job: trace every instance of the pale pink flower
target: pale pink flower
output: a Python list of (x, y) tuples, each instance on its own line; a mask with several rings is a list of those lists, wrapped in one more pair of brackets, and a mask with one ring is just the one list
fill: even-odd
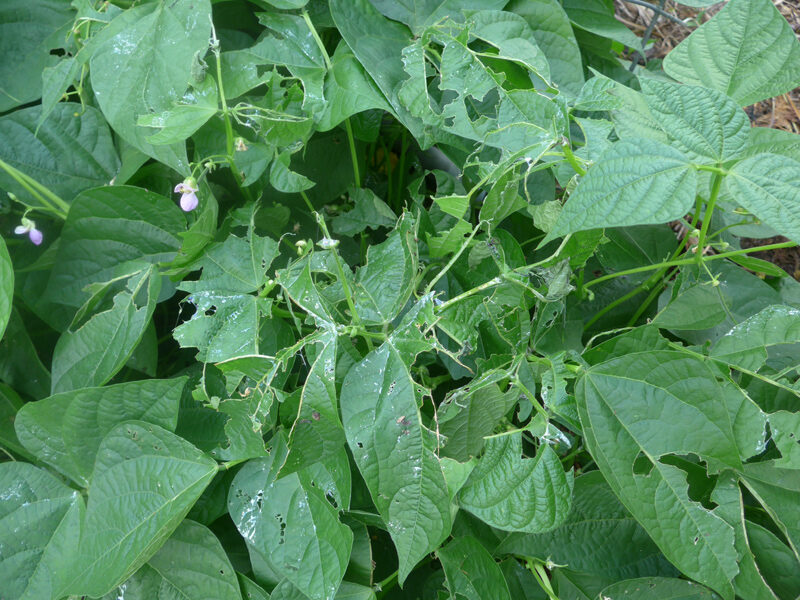
[(22, 224), (18, 226), (14, 229), (14, 233), (18, 235), (27, 234), (30, 240), (34, 245), (39, 246), (43, 240), (43, 233), (37, 229), (34, 222), (24, 217), (22, 219)]
[(182, 182), (176, 185), (174, 189), (174, 193), (181, 193), (182, 195), (179, 203), (183, 211), (188, 212), (192, 211), (198, 207), (199, 200), (196, 194), (198, 190), (196, 182), (193, 178), (189, 177)]

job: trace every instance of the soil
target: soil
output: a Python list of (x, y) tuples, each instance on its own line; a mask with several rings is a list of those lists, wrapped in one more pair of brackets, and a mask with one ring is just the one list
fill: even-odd
[[(683, 6), (672, 0), (667, 0), (664, 10), (693, 26), (687, 27), (663, 17), (658, 20), (653, 30), (651, 38), (654, 42), (646, 52), (648, 60), (662, 58), (673, 48), (689, 35), (696, 25), (706, 22), (724, 6), (724, 2), (719, 3), (703, 11)], [(745, 108), (753, 126), (775, 128), (800, 134), (800, 87), (790, 92)], [(623, 0), (615, 0), (617, 18), (638, 34), (643, 36), (654, 15), (652, 10)], [(800, 281), (800, 247), (756, 253), (752, 256), (772, 262)], [(800, 2), (796, 0), (773, 0), (773, 1), (800, 39)], [(766, 239), (742, 239), (742, 247), (753, 247), (787, 241), (785, 237)], [(653, 4), (658, 4), (658, 0), (651, 0)]]

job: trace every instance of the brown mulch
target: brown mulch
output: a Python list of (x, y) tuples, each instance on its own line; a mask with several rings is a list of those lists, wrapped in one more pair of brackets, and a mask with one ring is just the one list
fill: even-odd
[[(688, 23), (692, 27), (684, 27), (664, 17), (660, 18), (653, 31), (651, 38), (654, 42), (647, 50), (647, 59), (660, 59), (692, 32), (695, 27), (707, 21), (725, 5), (723, 1), (703, 11), (680, 5), (672, 0), (667, 0), (665, 10)], [(779, 97), (760, 102), (745, 109), (754, 127), (765, 127), (781, 129), (800, 134), (800, 87)], [(651, 9), (620, 0), (614, 0), (616, 8), (617, 18), (638, 34), (643, 35), (653, 16)], [(800, 247), (757, 253), (753, 256), (769, 261), (781, 267), (800, 282)], [(800, 39), (800, 0), (772, 0), (798, 36)], [(742, 240), (742, 247), (754, 247), (786, 239), (774, 240)], [(656, 5), (659, 0), (650, 0)]]

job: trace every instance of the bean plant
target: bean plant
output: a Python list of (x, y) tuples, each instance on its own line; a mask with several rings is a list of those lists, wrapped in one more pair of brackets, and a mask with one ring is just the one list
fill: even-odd
[(752, 125), (744, 108), (800, 86), (800, 42), (771, 0), (732, 0), (708, 14), (709, 0), (681, 0), (699, 11), (697, 18), (678, 21), (661, 2), (650, 8), (690, 34), (663, 59), (648, 58), (653, 23), (642, 39), (615, 18), (612, 0), (4, 0), (0, 5), (0, 443), (0, 595), (3, 600), (113, 599), (122, 600), (332, 600), (409, 599), (512, 600), (655, 599), (794, 600), (800, 592), (800, 283), (753, 252), (791, 248), (800, 243), (800, 136)]

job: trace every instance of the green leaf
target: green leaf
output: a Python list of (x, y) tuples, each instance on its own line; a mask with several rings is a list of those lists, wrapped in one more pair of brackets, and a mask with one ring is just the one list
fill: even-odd
[(800, 241), (800, 214), (797, 210), (800, 206), (800, 162), (785, 156), (770, 154), (759, 154), (738, 163), (733, 167), (724, 181), (727, 191), (736, 202), (758, 217), (762, 221), (780, 233), (795, 241)]
[(33, 344), (20, 315), (16, 309), (12, 309), (5, 336), (0, 342), (0, 379), (8, 384), (21, 393), (34, 398), (42, 398), (49, 395), (51, 384), (49, 371), (42, 363)]
[(669, 53), (663, 64), (667, 74), (681, 82), (709, 87), (730, 96), (743, 107), (789, 91), (800, 84), (800, 43), (786, 20), (770, 0), (731, 0), (715, 17), (696, 30)]
[(326, 103), (319, 118), (318, 129), (322, 131), (328, 131), (353, 115), (370, 109), (391, 110), (380, 90), (361, 65), (345, 41), (339, 43), (331, 59), (332, 64), (325, 77), (325, 83), (324, 92)]
[(250, 234), (247, 239), (230, 234), (226, 240), (209, 246), (201, 258), (193, 266), (204, 269), (198, 281), (183, 281), (178, 288), (190, 293), (188, 300), (197, 308), (192, 318), (175, 328), (173, 335), (182, 347), (195, 347), (199, 350), (197, 359), (204, 362), (216, 362), (247, 354), (259, 354), (259, 332), (263, 315), (268, 313), (269, 301), (251, 294), (264, 285), (268, 281), (267, 271), (279, 252), (277, 242), (267, 237)]
[(322, 110), (325, 102), (324, 95), (324, 79), (326, 72), (326, 63), (323, 55), (304, 19), (298, 15), (272, 12), (258, 13), (259, 22), (268, 29), (256, 45), (249, 49), (250, 53), (259, 57), (263, 63), (282, 65), (301, 81), (304, 89), (303, 108), (310, 113), (317, 113)]
[(454, 539), (437, 551), (437, 555), (442, 565), (445, 574), (447, 587), (452, 597), (462, 597), (468, 600), (483, 600), (489, 598), (496, 600), (512, 600), (503, 573), (498, 565), (478, 540), (473, 537), (459, 537)]
[(620, 42), (632, 49), (639, 49), (641, 45), (641, 40), (621, 22), (615, 18), (613, 4), (606, 0), (563, 0), (562, 4), (573, 24), (582, 29), (596, 35)]
[(22, 462), (5, 462), (0, 465), (0, 521), (0, 549), (0, 594), (4, 600), (39, 600), (62, 597), (57, 591), (69, 574), (76, 542), (80, 537), (81, 520), (84, 512), (83, 498), (79, 492), (68, 487), (47, 471)]
[(122, 422), (132, 420), (144, 421), (174, 431), (177, 424), (178, 408), (186, 378), (147, 380), (120, 384), (99, 388), (87, 388), (58, 394), (37, 402), (26, 404), (17, 415), (15, 427), (21, 442), (32, 454), (83, 486), (87, 488), (101, 441), (109, 431)]
[(308, 597), (314, 600), (332, 599), (339, 587), (348, 564), (353, 538), (352, 530), (338, 521), (337, 511), (330, 503), (310, 472), (292, 473), (276, 480), (286, 449), (281, 440), (280, 446), (275, 443), (269, 456), (262, 459), (249, 461), (237, 474), (231, 486), (228, 498), (229, 512), (240, 533), (249, 542), (250, 547)]
[(114, 296), (112, 307), (91, 317), (86, 322), (75, 329), (69, 329), (60, 336), (53, 353), (51, 393), (65, 392), (81, 388), (102, 385), (111, 379), (126, 363), (144, 334), (154, 311), (162, 281), (152, 266), (128, 278), (124, 289)]
[(102, 596), (124, 581), (150, 559), (179, 525), (186, 514), (216, 473), (218, 464), (188, 442), (155, 425), (137, 421), (130, 421), (114, 427), (103, 440), (97, 453), (76, 567), (71, 574), (73, 578), (63, 592), (79, 595)]
[[(37, 181), (67, 202), (71, 202), (76, 195), (86, 189), (111, 183), (118, 171), (120, 164), (110, 133), (101, 113), (93, 107), (72, 103), (58, 103), (50, 116), (37, 130), (37, 126), (41, 113), (41, 106), (36, 106), (16, 111), (0, 118), (0, 159)], [(9, 175), (0, 168), (0, 185), (30, 206), (39, 207), (41, 203)]]
[(565, 205), (554, 227), (543, 243), (566, 234), (594, 228), (663, 223), (683, 217), (693, 205), (697, 186), (697, 176), (685, 155), (676, 149), (656, 141), (642, 138), (621, 140), (608, 149), (589, 170)]
[(392, 110), (404, 126), (419, 140), (422, 135), (422, 123), (412, 116), (404, 105), (398, 98), (397, 91), (402, 83), (407, 77), (401, 57), (403, 49), (412, 42), (411, 33), (404, 25), (385, 19), (368, 0), (330, 0), (329, 6), (332, 17), (342, 37), (388, 101)]
[(216, 536), (204, 525), (185, 519), (149, 561), (121, 586), (105, 595), (102, 600), (116, 600), (122, 596), (126, 600), (170, 600), (177, 597), (182, 600), (241, 599), (241, 594), (238, 579), (225, 551)]
[(20, 442), (15, 431), (15, 422), (19, 410), (24, 404), (22, 400), (16, 392), (10, 387), (3, 383), (0, 383), (0, 447), (10, 450), (30, 460), (31, 456), (29, 454)]
[(722, 323), (727, 317), (727, 308), (720, 290), (709, 283), (703, 282), (682, 288), (676, 298), (671, 301), (666, 307), (659, 312), (652, 322), (661, 328), (675, 330), (706, 330)]
[(519, 192), (521, 175), (516, 168), (512, 168), (498, 178), (486, 197), (480, 212), (480, 220), (488, 222), (493, 229), (498, 226), (504, 219), (528, 204)]
[(773, 462), (778, 466), (784, 468), (793, 468), (800, 469), (800, 413), (784, 411), (779, 411), (769, 415), (768, 419), (770, 426), (772, 438), (781, 454), (782, 458)]
[(497, 378), (506, 374), (489, 373), (477, 380), (471, 381), (467, 386), (460, 388), (449, 394), (438, 410), (439, 432), (447, 438), (442, 454), (464, 463), (471, 457), (477, 457), (484, 446), (484, 438), (492, 434), (497, 426), (518, 400), (518, 392), (514, 391), (503, 393), (496, 383)]
[(172, 108), (161, 112), (144, 114), (140, 115), (137, 120), (137, 126), (153, 128), (159, 131), (146, 138), (146, 142), (155, 146), (182, 142), (193, 134), (218, 112), (218, 94), (217, 85), (212, 75), (207, 75), (201, 83), (192, 82), (192, 86)]
[(641, 87), (653, 117), (671, 140), (673, 145), (684, 152), (692, 159), (707, 163), (719, 163), (740, 157), (749, 141), (750, 122), (745, 112), (730, 98), (721, 92), (705, 87), (675, 84), (648, 78), (641, 78)]
[(385, 323), (395, 318), (411, 296), (417, 272), (418, 254), (416, 243), (416, 225), (409, 214), (405, 213), (387, 239), (382, 243), (370, 246), (367, 252), (367, 263), (356, 272), (354, 295), (354, 301), (357, 313), (363, 321), (370, 323)]
[(397, 217), (390, 207), (371, 190), (362, 188), (351, 188), (350, 196), (354, 203), (353, 209), (336, 217), (332, 220), (332, 226), (335, 233), (346, 236), (353, 236), (364, 231), (368, 228), (376, 230), (380, 227), (392, 227), (397, 222)]
[(612, 489), (652, 538), (669, 560), (688, 576), (712, 588), (726, 598), (733, 599), (732, 580), (738, 570), (733, 528), (717, 515), (689, 498), (686, 472), (660, 459), (667, 454), (696, 454), (707, 461), (712, 472), (724, 466), (741, 469), (740, 456), (728, 407), (713, 374), (704, 363), (679, 352), (657, 351), (631, 353), (590, 368), (577, 384), (578, 409), (586, 445)]
[(280, 470), (282, 474), (294, 472), (333, 455), (344, 445), (345, 439), (343, 427), (340, 420), (335, 385), (335, 375), (337, 348), (335, 331), (327, 331), (319, 341), (320, 348), (306, 378), (300, 398), (300, 404), (297, 415), (289, 434), (289, 453), (285, 463)]
[(759, 127), (754, 127), (749, 130), (749, 141), (744, 153), (743, 157), (746, 158), (760, 154), (767, 153), (786, 156), (800, 162), (800, 135), (788, 131)]
[(73, 21), (74, 13), (69, 5), (59, 0), (6, 0), (0, 7), (0, 56), (4, 56), (0, 69), (0, 114), (18, 106), (37, 100), (42, 93), (40, 74), (51, 60), (51, 50), (59, 47), (65, 28)]
[(402, 22), (409, 26), (414, 33), (418, 34), (427, 27), (446, 17), (458, 18), (464, 10), (501, 10), (505, 4), (504, 0), (370, 0), (373, 5), (383, 14), (390, 19)]
[(2, 338), (10, 318), (13, 304), (14, 284), (14, 274), (13, 265), (4, 239), (0, 236), (0, 340)]
[(783, 344), (794, 344), (800, 342), (800, 310), (788, 306), (774, 305), (766, 308), (737, 325), (715, 343), (710, 352), (711, 356), (733, 366), (755, 371), (759, 370), (766, 362), (768, 348)]
[(749, 544), (756, 558), (760, 571), (778, 598), (796, 598), (800, 596), (800, 564), (789, 547), (785, 544), (771, 531), (750, 521), (746, 521), (746, 528)]
[(739, 557), (739, 572), (734, 579), (733, 583), (737, 596), (757, 600), (778, 600), (770, 589), (759, 571), (754, 554), (748, 545), (748, 541), (745, 526), (744, 505), (737, 475), (729, 471), (721, 474), (711, 495), (712, 500), (718, 506), (715, 512), (734, 528), (735, 534), (735, 546)]
[(269, 176), (271, 185), (277, 190), (286, 193), (298, 193), (309, 189), (316, 184), (306, 177), (289, 169), (291, 155), (288, 151), (278, 154), (272, 162)]
[(512, 554), (532, 557), (558, 564), (568, 564), (572, 569), (586, 573), (618, 579), (622, 579), (654, 575), (676, 575), (677, 571), (666, 560), (645, 531), (622, 505), (598, 471), (593, 471), (575, 478), (572, 508), (564, 523), (550, 532), (533, 534), (515, 532), (508, 535), (496, 549), (495, 554)]
[(42, 104), (37, 126), (41, 125), (58, 105), (63, 96), (79, 76), (82, 64), (72, 56), (64, 56), (53, 66), (45, 67), (42, 72)]
[(178, 288), (191, 293), (242, 294), (254, 292), (264, 285), (268, 279), (267, 273), (270, 266), (279, 253), (278, 243), (269, 237), (250, 234), (245, 239), (230, 233), (224, 241), (213, 244), (207, 248), (203, 256), (194, 263), (193, 268), (203, 270), (201, 277), (196, 281), (183, 281)]
[(532, 29), (538, 45), (547, 57), (553, 82), (571, 94), (578, 95), (584, 83), (583, 66), (580, 52), (569, 18), (558, 0), (512, 0), (503, 10), (515, 13), (523, 17)]
[(441, 465), (430, 444), (428, 431), (423, 426), (415, 395), (415, 385), (400, 353), (391, 340), (369, 354), (349, 371), (343, 383), (340, 398), (343, 422), (348, 443), (374, 503), (386, 525), (397, 550), (399, 561), (399, 580), (403, 582), (420, 559), (437, 548), (451, 530), (450, 500)]
[(800, 470), (778, 468), (769, 462), (745, 465), (742, 481), (776, 523), (787, 539), (796, 557), (800, 558), (800, 506), (797, 502), (797, 498), (800, 491)]
[(81, 193), (73, 202), (61, 235), (58, 251), (48, 285), (46, 295), (55, 302), (78, 308), (89, 298), (89, 293), (82, 290), (89, 284), (107, 281), (124, 274), (131, 274), (141, 269), (142, 260), (154, 264), (172, 260), (180, 244), (178, 234), (185, 229), (185, 219), (177, 205), (163, 196), (135, 187), (122, 186), (95, 188)]
[(601, 592), (601, 598), (620, 598), (629, 597), (638, 600), (714, 600), (718, 597), (710, 590), (690, 581), (678, 579), (649, 577), (618, 582), (606, 588)]
[(175, 102), (181, 98), (189, 84), (196, 54), (203, 55), (208, 47), (211, 22), (211, 8), (209, 0), (199, 0), (193, 3), (144, 4), (122, 12), (92, 41), (96, 44), (90, 62), (90, 75), (95, 97), (108, 122), (119, 135), (142, 152), (162, 162), (184, 175), (190, 174), (184, 144), (180, 143), (162, 146), (151, 145), (148, 138), (155, 133), (152, 129), (138, 126), (136, 121), (142, 115), (170, 110)]
[(570, 511), (572, 499), (573, 473), (565, 473), (557, 456), (549, 445), (541, 444), (535, 458), (525, 459), (522, 452), (522, 433), (518, 432), (486, 439), (486, 451), (459, 494), (459, 505), (493, 527), (508, 531), (521, 531), (537, 533), (552, 529), (562, 524)]

